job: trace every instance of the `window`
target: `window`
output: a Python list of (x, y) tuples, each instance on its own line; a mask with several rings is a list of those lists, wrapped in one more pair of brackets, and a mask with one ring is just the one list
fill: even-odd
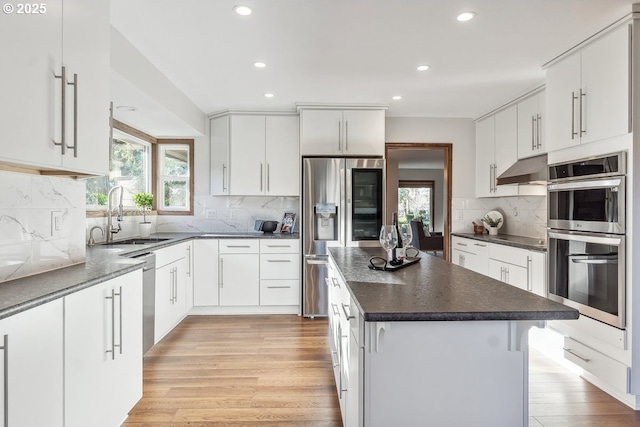
[(433, 222), (431, 221), (434, 210), (434, 181), (404, 181), (400, 180), (398, 188), (398, 221), (405, 224), (413, 219), (421, 219), (425, 227), (433, 231), (434, 227)]
[(109, 176), (86, 178), (86, 203), (88, 211), (105, 211), (108, 203), (107, 196), (109, 191), (113, 186), (120, 185), (124, 188), (123, 206), (132, 210), (136, 209), (132, 198), (135, 193), (149, 192), (154, 194), (154, 209), (157, 209), (158, 214), (193, 215), (193, 149), (194, 143), (192, 139), (156, 139), (114, 119), (114, 131), (112, 147), (111, 168)]
[(157, 209), (160, 213), (181, 214), (192, 214), (192, 175), (190, 165), (193, 164), (193, 144), (191, 140), (159, 140), (157, 145), (158, 171), (157, 203)]

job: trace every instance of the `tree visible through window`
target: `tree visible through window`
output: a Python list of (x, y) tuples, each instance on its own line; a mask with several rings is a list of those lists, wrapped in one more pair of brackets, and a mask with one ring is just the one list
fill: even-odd
[(185, 210), (189, 208), (189, 147), (173, 145), (160, 145), (160, 180), (161, 208), (164, 210)]
[(398, 189), (398, 221), (401, 223), (407, 223), (414, 219), (420, 219), (426, 228), (433, 231), (434, 227), (432, 217), (434, 210), (434, 181), (400, 181)]

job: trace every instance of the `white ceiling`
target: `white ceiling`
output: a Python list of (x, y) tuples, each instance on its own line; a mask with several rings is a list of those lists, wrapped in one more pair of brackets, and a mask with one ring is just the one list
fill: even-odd
[[(261, 109), (294, 109), (297, 102), (346, 103), (380, 103), (391, 105), (386, 116), (424, 117), (477, 117), (539, 84), (544, 78), (543, 64), (609, 24), (630, 13), (632, 0), (184, 0), (111, 0), (111, 24), (120, 32), (206, 114), (228, 108)], [(477, 18), (467, 23), (456, 22), (455, 15), (464, 10), (475, 10)], [(253, 15), (237, 16), (232, 9), (238, 3), (253, 7)], [(428, 64), (432, 68), (425, 72), (415, 71), (418, 64)], [(253, 61), (266, 61), (267, 68), (255, 69)], [(262, 96), (266, 92), (276, 93), (271, 100)], [(403, 95), (402, 101), (392, 101), (392, 95)]]

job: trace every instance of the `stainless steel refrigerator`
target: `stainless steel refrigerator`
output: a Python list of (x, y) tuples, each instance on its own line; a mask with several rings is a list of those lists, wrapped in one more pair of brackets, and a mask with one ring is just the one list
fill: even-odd
[(383, 221), (384, 199), (384, 159), (326, 158), (303, 158), (302, 203), (302, 218), (301, 227), (303, 247), (302, 254), (303, 285), (302, 290), (302, 312), (305, 317), (326, 316), (328, 307), (326, 278), (328, 261), (327, 248), (331, 247), (360, 246), (379, 246), (378, 235)]

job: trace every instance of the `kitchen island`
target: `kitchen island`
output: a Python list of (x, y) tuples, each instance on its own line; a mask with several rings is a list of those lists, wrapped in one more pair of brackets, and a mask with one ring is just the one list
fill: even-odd
[(336, 378), (344, 423), (348, 426), (500, 426), (511, 427), (528, 425), (528, 346), (527, 331), (533, 326), (543, 327), (546, 319), (575, 319), (579, 316), (576, 310), (457, 266), (436, 257), (423, 254), (418, 263), (393, 272), (370, 270), (367, 263), (371, 256), (385, 256), (380, 248), (330, 248), (329, 316), (331, 348), (338, 367)]

